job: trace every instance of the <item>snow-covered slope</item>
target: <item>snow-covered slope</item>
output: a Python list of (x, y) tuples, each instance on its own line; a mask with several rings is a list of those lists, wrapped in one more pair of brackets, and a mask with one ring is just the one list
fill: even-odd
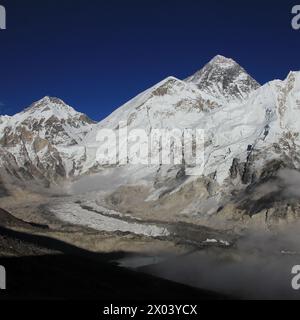
[[(129, 133), (134, 129), (143, 129), (149, 136), (153, 129), (176, 129), (195, 128), (198, 124), (199, 119), (211, 111), (222, 106), (222, 102), (214, 97), (202, 92), (193, 84), (182, 81), (173, 77), (169, 77), (139, 95), (115, 111), (107, 118), (94, 127), (92, 131), (87, 136), (84, 142), (87, 148), (87, 154), (86, 169), (97, 167), (95, 156), (96, 150), (100, 143), (96, 140), (99, 130), (104, 129), (114, 129), (117, 134), (120, 125), (126, 125)], [(126, 141), (126, 136), (121, 136), (119, 141)], [(122, 149), (123, 144), (119, 145)]]

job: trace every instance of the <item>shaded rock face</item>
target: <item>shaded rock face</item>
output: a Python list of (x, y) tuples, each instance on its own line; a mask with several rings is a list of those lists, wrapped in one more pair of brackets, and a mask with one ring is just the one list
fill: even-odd
[[(276, 230), (279, 228), (284, 227), (291, 223), (298, 223), (300, 216), (300, 192), (298, 191), (300, 186), (300, 171), (295, 167), (295, 163), (289, 158), (283, 156), (280, 158), (271, 160), (267, 162), (261, 168), (254, 162), (249, 164), (242, 163), (235, 159), (231, 168), (231, 173), (225, 193), (227, 198), (224, 205), (220, 207), (217, 213), (218, 217), (223, 220), (226, 226), (235, 226), (239, 228), (243, 228), (252, 227), (261, 229)], [(249, 165), (253, 178), (249, 181), (243, 179), (247, 170), (247, 165)]]

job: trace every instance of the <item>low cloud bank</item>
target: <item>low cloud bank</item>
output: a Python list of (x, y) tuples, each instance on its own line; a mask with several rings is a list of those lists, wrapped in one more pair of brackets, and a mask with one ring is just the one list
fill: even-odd
[(157, 265), (148, 267), (147, 271), (152, 274), (175, 281), (205, 289), (211, 290), (231, 296), (244, 299), (300, 299), (300, 291), (293, 290), (291, 283), (294, 276), (291, 272), (293, 265), (300, 265), (300, 236), (299, 232), (300, 224), (291, 227), (276, 234), (261, 232), (250, 232), (238, 241), (234, 247), (228, 248), (209, 248), (184, 256), (178, 257)]

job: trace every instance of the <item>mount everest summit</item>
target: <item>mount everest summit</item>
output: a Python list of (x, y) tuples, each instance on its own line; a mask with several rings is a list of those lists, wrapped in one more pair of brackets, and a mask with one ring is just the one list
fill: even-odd
[[(83, 114), (78, 112), (58, 98), (45, 97), (15, 116), (0, 116), (0, 170), (3, 181), (17, 181), (42, 183), (47, 186), (84, 181), (88, 177), (98, 176), (101, 185), (101, 175), (112, 174), (118, 175), (118, 181), (107, 200), (113, 209), (122, 210), (152, 211), (158, 216), (165, 212), (172, 210), (175, 216), (194, 215), (198, 217), (220, 215), (234, 220), (237, 215), (251, 217), (257, 214), (264, 223), (272, 217), (276, 220), (297, 216), (298, 206), (297, 201), (291, 201), (289, 176), (295, 176), (300, 166), (300, 139), (299, 135), (300, 121), (300, 72), (290, 72), (285, 80), (274, 80), (262, 86), (256, 81), (236, 62), (222, 56), (216, 56), (202, 69), (184, 80), (168, 77), (131, 100), (116, 110), (103, 121), (96, 123)], [(96, 152), (98, 144), (97, 133), (102, 129), (112, 129), (118, 131), (120, 122), (127, 123), (129, 131), (135, 129), (144, 129), (149, 134), (155, 129), (203, 129), (205, 133), (205, 163), (203, 176), (186, 176), (184, 166), (140, 166), (104, 167), (97, 161)], [(130, 188), (135, 188), (142, 185), (135, 193), (140, 200), (129, 206), (133, 196), (128, 194)]]

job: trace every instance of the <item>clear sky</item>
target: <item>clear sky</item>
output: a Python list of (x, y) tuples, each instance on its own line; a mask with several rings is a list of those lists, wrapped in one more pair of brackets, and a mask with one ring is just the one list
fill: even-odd
[(237, 60), (254, 78), (263, 83), (276, 78), (283, 79), (290, 70), (300, 70), (300, 30), (296, 31), (291, 28), (292, 8), (298, 1), (280, 0), (241, 1), (231, 0), (138, 0), (0, 0), (0, 5), (5, 5), (7, 12), (7, 30), (0, 30), (0, 113), (12, 114), (21, 110), (26, 106), (46, 95), (59, 97), (78, 110), (87, 114), (95, 120), (100, 120), (131, 98), (169, 75), (184, 78), (194, 73), (218, 53)]

